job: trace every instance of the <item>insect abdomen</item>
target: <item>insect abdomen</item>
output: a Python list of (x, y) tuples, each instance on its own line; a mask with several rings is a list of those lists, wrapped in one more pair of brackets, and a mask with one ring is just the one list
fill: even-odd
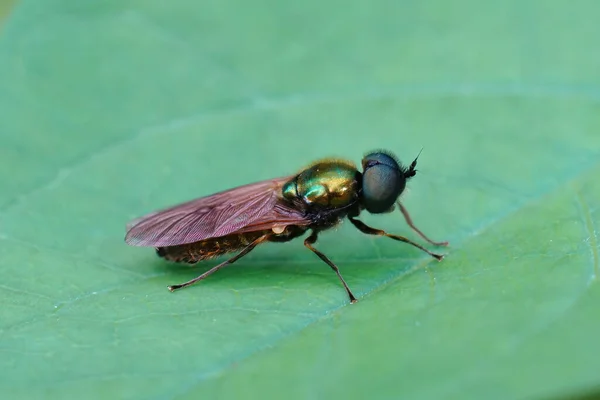
[(247, 246), (252, 242), (269, 231), (257, 231), (240, 234), (237, 234), (214, 238), (187, 244), (156, 248), (157, 255), (170, 261), (193, 264), (203, 260), (214, 258), (228, 253), (241, 250)]

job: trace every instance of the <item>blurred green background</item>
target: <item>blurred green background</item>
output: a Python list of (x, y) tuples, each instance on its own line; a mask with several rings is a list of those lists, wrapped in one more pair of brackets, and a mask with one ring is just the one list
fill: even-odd
[(1, 25), (9, 14), (15, 2), (14, 0), (0, 0), (0, 23)]
[[(600, 386), (599, 254), (600, 174), (600, 3), (593, 1), (444, 1), (352, 2), (331, 0), (306, 2), (153, 0), (87, 2), (23, 0), (0, 8), (5, 16), (0, 36), (0, 241), (0, 392), (8, 398), (201, 398), (560, 399), (593, 394)], [(295, 172), (318, 157), (336, 156), (358, 161), (366, 151), (387, 148), (409, 163), (422, 147), (418, 173), (403, 199), (417, 224), (434, 239), (451, 241), (447, 259), (438, 264), (416, 250), (384, 238), (365, 237), (348, 224), (321, 236), (317, 247), (335, 261), (361, 301), (351, 307), (334, 273), (298, 242), (268, 244), (199, 285), (173, 294), (165, 286), (192, 278), (216, 262), (192, 268), (165, 264), (149, 249), (127, 247), (123, 242), (125, 222), (146, 212), (245, 183)], [(367, 224), (415, 237), (397, 213), (362, 217)]]

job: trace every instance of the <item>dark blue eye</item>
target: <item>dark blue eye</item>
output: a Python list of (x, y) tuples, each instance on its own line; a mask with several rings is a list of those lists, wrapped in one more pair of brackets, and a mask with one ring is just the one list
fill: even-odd
[(363, 205), (368, 212), (373, 213), (382, 213), (388, 211), (393, 205), (406, 186), (406, 180), (403, 169), (393, 157), (385, 153), (377, 152), (366, 155), (362, 162), (363, 168), (362, 197)]

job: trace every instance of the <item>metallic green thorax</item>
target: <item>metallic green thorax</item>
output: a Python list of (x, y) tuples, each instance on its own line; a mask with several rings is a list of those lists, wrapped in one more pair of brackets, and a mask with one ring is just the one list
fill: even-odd
[(327, 160), (315, 164), (303, 171), (293, 179), (284, 184), (282, 191), (283, 197), (289, 200), (301, 199), (307, 206), (316, 206), (320, 208), (338, 208), (347, 206), (358, 200), (359, 184), (357, 180), (359, 173), (354, 165), (345, 161), (331, 160)]

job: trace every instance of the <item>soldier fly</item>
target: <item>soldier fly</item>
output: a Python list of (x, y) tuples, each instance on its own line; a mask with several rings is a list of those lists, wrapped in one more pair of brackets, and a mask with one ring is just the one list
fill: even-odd
[(436, 242), (430, 239), (415, 226), (408, 212), (399, 200), (408, 180), (415, 176), (418, 156), (408, 167), (403, 166), (390, 152), (378, 151), (367, 154), (362, 161), (362, 174), (350, 161), (335, 159), (326, 159), (313, 163), (297, 174), (253, 183), (194, 200), (138, 218), (127, 225), (126, 243), (133, 246), (154, 246), (159, 257), (172, 261), (192, 264), (232, 252), (239, 251), (236, 255), (189, 281), (167, 287), (172, 291), (192, 285), (246, 255), (262, 242), (287, 242), (310, 231), (309, 235), (304, 241), (304, 245), (334, 270), (344, 287), (351, 302), (356, 302), (356, 298), (342, 276), (337, 266), (324, 254), (314, 247), (320, 233), (339, 224), (346, 217), (359, 230), (365, 234), (383, 236), (412, 245), (440, 261), (444, 256), (432, 252), (408, 238), (370, 227), (357, 218), (362, 210), (374, 214), (389, 213), (397, 205), (409, 226), (420, 236), (432, 245), (447, 246), (449, 242)]

